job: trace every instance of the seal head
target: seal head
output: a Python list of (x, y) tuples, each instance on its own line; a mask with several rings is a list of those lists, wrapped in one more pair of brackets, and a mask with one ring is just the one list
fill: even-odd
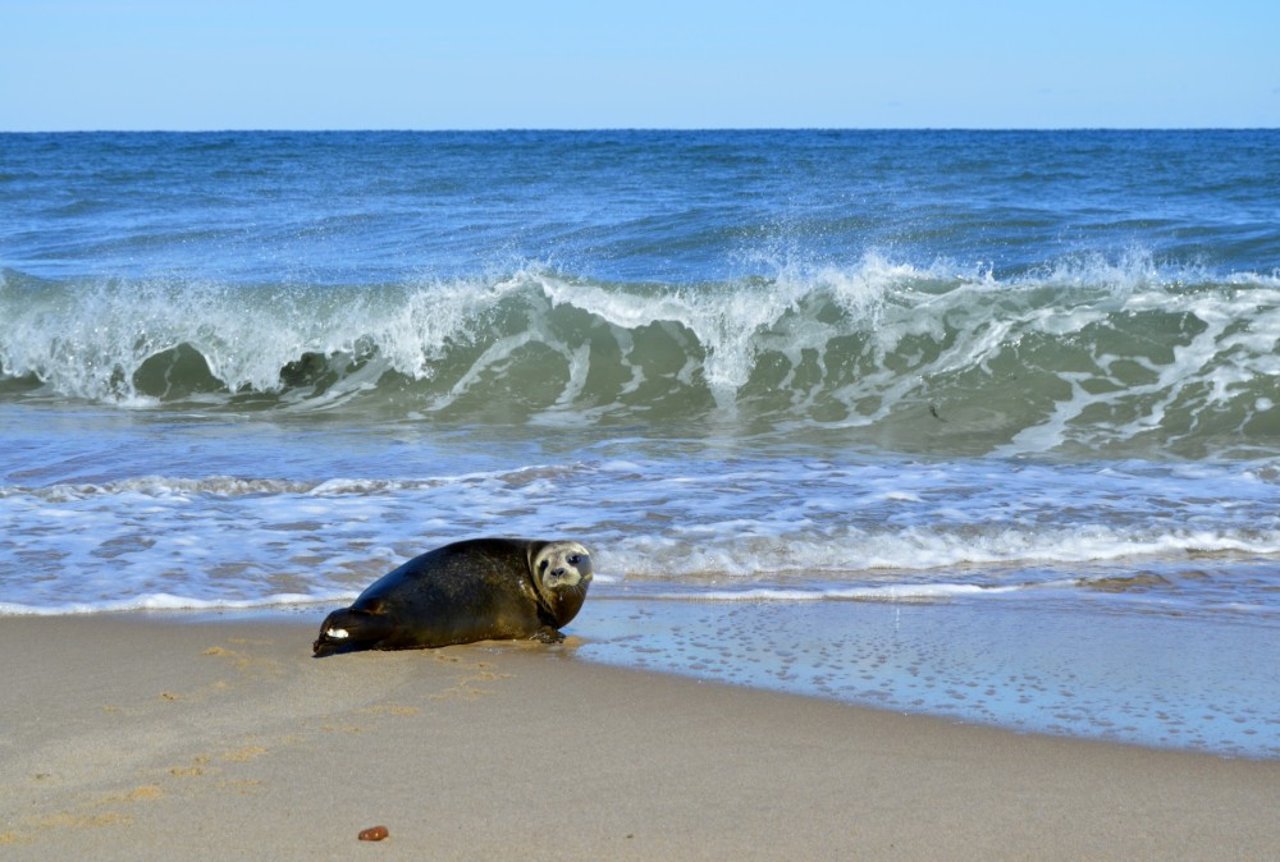
[(538, 597), (540, 608), (544, 609), (556, 629), (566, 624), (575, 617), (585, 600), (587, 587), (592, 579), (593, 573), (590, 552), (576, 541), (554, 541), (550, 542), (531, 542), (529, 549), (529, 567)]

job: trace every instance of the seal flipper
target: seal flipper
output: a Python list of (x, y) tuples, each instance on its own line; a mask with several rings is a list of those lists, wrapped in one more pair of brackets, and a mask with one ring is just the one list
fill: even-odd
[(554, 644), (563, 642), (566, 636), (560, 630), (548, 625), (543, 625), (535, 632), (530, 637), (530, 639), (547, 644)]
[(395, 625), (384, 615), (369, 611), (347, 608), (329, 614), (321, 626), (319, 636), (313, 644), (314, 657), (324, 657), (335, 653), (371, 648), (394, 633)]

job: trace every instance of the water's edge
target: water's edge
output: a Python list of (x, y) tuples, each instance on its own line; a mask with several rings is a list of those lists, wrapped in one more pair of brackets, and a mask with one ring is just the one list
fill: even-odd
[[(556, 648), (593, 663), (842, 702), (855, 707), (929, 716), (1009, 730), (1248, 759), (1280, 760), (1280, 720), (1266, 706), (1280, 700), (1280, 682), (1267, 672), (1280, 661), (1280, 652), (1248, 626), (1198, 628), (1195, 643), (1186, 643), (1184, 626), (1175, 618), (1111, 616), (1101, 626), (1093, 615), (1046, 614), (1027, 607), (995, 607), (958, 601), (942, 603), (842, 602), (710, 602), (676, 599), (609, 598), (588, 602), (580, 616), (565, 628), (570, 639)], [(188, 623), (278, 623), (296, 633), (299, 651), (310, 652), (311, 630), (336, 603), (239, 610), (147, 611), (116, 612), (112, 618)], [(497, 643), (464, 648), (502, 649)]]

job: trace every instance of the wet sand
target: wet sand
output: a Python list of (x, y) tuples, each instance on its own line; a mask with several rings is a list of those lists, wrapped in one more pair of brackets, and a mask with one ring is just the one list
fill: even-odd
[[(0, 620), (0, 644), (8, 657), (0, 701), (0, 856), (6, 859), (560, 859), (1254, 859), (1280, 854), (1280, 761), (1253, 761), (1012, 732), (587, 662), (570, 641), (564, 646), (485, 644), (439, 650), (310, 658), (314, 621), (308, 615), (192, 621), (135, 614)], [(385, 825), (390, 837), (377, 843), (357, 840), (361, 829)]]

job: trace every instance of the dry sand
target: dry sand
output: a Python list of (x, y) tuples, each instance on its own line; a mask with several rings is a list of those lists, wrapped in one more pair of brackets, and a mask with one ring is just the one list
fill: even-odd
[[(437, 650), (310, 658), (313, 621), (306, 617), (223, 622), (183, 622), (136, 616), (0, 619), (0, 645), (7, 657), (0, 700), (0, 858), (7, 860), (339, 859), (492, 860), (736, 859), (1280, 859), (1280, 762), (1236, 760), (1010, 732), (590, 664), (574, 656), (574, 646), (478, 645)], [(385, 824), (391, 835), (377, 844), (356, 840), (362, 828)]]

